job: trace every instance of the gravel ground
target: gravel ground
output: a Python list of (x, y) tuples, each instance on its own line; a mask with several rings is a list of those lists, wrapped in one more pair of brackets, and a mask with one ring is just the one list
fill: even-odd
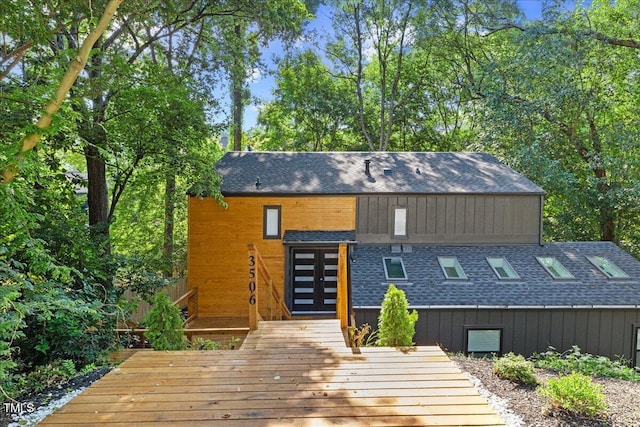
[[(599, 419), (592, 419), (580, 417), (572, 417), (562, 413), (547, 413), (544, 400), (538, 396), (533, 386), (523, 386), (498, 378), (493, 372), (492, 362), (488, 360), (469, 358), (457, 356), (449, 356), (463, 371), (476, 378), (481, 383), (481, 387), (485, 389), (497, 398), (497, 407), (493, 408), (501, 414), (509, 426), (537, 426), (546, 427), (582, 426), (591, 427), (595, 426), (632, 427), (640, 426), (640, 382), (632, 382), (608, 378), (595, 378), (594, 382), (602, 385), (608, 406), (607, 417)], [(549, 370), (536, 369), (537, 378), (541, 383), (558, 375), (554, 372)]]
[[(595, 382), (603, 385), (608, 407), (607, 418), (591, 419), (567, 416), (561, 413), (545, 413), (545, 402), (535, 393), (535, 387), (518, 385), (498, 378), (493, 372), (492, 362), (488, 360), (468, 358), (454, 354), (451, 359), (460, 367), (496, 411), (500, 414), (510, 427), (537, 426), (543, 427), (594, 426), (629, 427), (640, 427), (640, 383), (607, 378), (595, 378)], [(102, 369), (81, 377), (77, 377), (66, 383), (38, 394), (21, 398), (18, 402), (28, 405), (36, 410), (18, 415), (9, 413), (0, 405), (0, 426), (32, 426), (64, 404), (110, 370)], [(542, 382), (558, 375), (552, 371), (537, 369), (536, 376)]]
[(14, 405), (20, 406), (25, 410), (21, 413), (15, 413), (13, 409), (9, 411), (6, 405), (11, 402), (4, 398), (0, 408), (0, 426), (16, 427), (33, 426), (77, 395), (94, 382), (111, 370), (107, 368), (97, 370), (85, 375), (73, 378), (67, 382), (46, 390), (41, 393), (26, 396), (16, 399)]

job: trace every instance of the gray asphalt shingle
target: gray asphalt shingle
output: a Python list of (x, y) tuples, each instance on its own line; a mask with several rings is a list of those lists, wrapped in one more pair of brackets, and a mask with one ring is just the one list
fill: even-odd
[(283, 237), (283, 243), (355, 243), (356, 239), (356, 234), (355, 230), (286, 230)]
[[(398, 152), (228, 152), (215, 166), (223, 179), (221, 190), (223, 195), (290, 194), (382, 194), (386, 193), (405, 194), (544, 194), (543, 189), (486, 153)], [(365, 174), (364, 160), (371, 160), (369, 175)]]
[[(352, 278), (352, 298), (354, 308), (369, 306), (378, 307), (390, 282), (404, 290), (411, 306), (507, 306), (511, 307), (544, 306), (640, 306), (640, 262), (610, 242), (566, 242), (541, 245), (500, 245), (454, 246), (413, 245), (411, 253), (392, 254), (390, 245), (379, 246), (361, 245), (356, 248), (351, 266)], [(609, 279), (587, 260), (586, 256), (605, 256), (629, 275), (630, 279)], [(575, 279), (554, 280), (537, 261), (536, 256), (554, 256), (574, 275)], [(456, 256), (469, 280), (446, 280), (437, 260), (438, 256)], [(406, 281), (386, 280), (382, 263), (382, 257), (401, 256), (408, 276)], [(487, 262), (485, 257), (505, 257), (521, 278), (518, 280), (499, 280)]]

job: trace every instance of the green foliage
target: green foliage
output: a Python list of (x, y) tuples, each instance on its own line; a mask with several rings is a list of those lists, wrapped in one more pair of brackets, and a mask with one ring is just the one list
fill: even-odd
[(240, 339), (236, 337), (232, 337), (226, 342), (222, 342), (205, 339), (199, 337), (194, 339), (192, 343), (188, 347), (189, 349), (196, 350), (235, 350), (236, 346)]
[(395, 285), (390, 284), (381, 305), (381, 311), (378, 320), (378, 337), (376, 343), (379, 346), (389, 346), (393, 347), (404, 346), (410, 346), (414, 344), (413, 337), (415, 334), (415, 324), (419, 318), (416, 309), (409, 313), (408, 308), (409, 304), (406, 298), (404, 291), (395, 287)]
[(145, 321), (148, 330), (146, 335), (153, 346), (155, 350), (181, 350), (187, 348), (187, 343), (182, 330), (183, 324), (179, 309), (173, 304), (165, 291), (157, 293), (153, 301), (153, 307), (147, 315)]
[(494, 361), (493, 366), (494, 373), (499, 377), (513, 382), (525, 384), (535, 384), (538, 382), (536, 377), (533, 363), (527, 360), (521, 355), (516, 355), (513, 353), (509, 353)]
[[(71, 190), (71, 185), (59, 171), (57, 163), (53, 160), (37, 168), (26, 162), (22, 175), (9, 185), (0, 185), (0, 256), (0, 382), (7, 393), (14, 394), (22, 391), (29, 372), (39, 366), (47, 366), (57, 360), (70, 360), (79, 367), (97, 361), (114, 340), (110, 312), (111, 296), (102, 283), (109, 276), (110, 258), (104, 255), (100, 243), (89, 233), (80, 213), (80, 204)], [(25, 178), (36, 181), (37, 185), (29, 184)], [(42, 375), (49, 371), (42, 369)]]
[(640, 373), (632, 368), (623, 360), (613, 361), (605, 356), (596, 356), (586, 353), (582, 353), (578, 346), (573, 346), (571, 349), (563, 353), (559, 353), (551, 346), (547, 352), (537, 354), (532, 357), (536, 366), (543, 368), (550, 369), (565, 373), (576, 372), (591, 376), (596, 376), (617, 378), (630, 381), (640, 381)]
[(205, 339), (199, 337), (194, 339), (190, 346), (191, 349), (198, 350), (220, 350), (220, 344), (216, 341)]
[(151, 303), (156, 292), (164, 287), (174, 285), (176, 280), (175, 278), (166, 278), (161, 276), (157, 271), (150, 268), (150, 260), (142, 258), (128, 258), (122, 257), (120, 265), (116, 272), (115, 279), (119, 285), (116, 290), (119, 297), (125, 290), (129, 290), (138, 295), (145, 301)]
[(590, 417), (603, 416), (607, 407), (604, 394), (602, 392), (602, 386), (593, 383), (591, 377), (578, 373), (570, 373), (572, 374), (550, 379), (537, 388), (537, 392), (547, 400), (549, 410), (559, 409), (566, 411), (571, 414), (585, 415)]

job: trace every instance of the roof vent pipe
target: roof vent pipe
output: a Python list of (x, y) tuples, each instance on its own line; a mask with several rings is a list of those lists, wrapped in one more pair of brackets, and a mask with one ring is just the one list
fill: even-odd
[(365, 161), (364, 159), (365, 167), (365, 173), (367, 176), (371, 175), (370, 170), (370, 165), (371, 161), (370, 159), (366, 159)]

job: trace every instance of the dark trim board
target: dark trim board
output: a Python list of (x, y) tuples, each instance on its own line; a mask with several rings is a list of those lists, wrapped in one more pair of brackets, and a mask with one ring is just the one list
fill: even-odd
[[(621, 356), (632, 362), (634, 355), (636, 327), (640, 324), (640, 308), (541, 309), (477, 309), (433, 308), (435, 309), (417, 309), (419, 314), (414, 341), (419, 345), (440, 345), (445, 351), (458, 352), (465, 352), (466, 337), (464, 332), (474, 326), (485, 328), (492, 327), (502, 330), (502, 353), (512, 352), (527, 356), (548, 350), (550, 345), (560, 352), (567, 350), (576, 345), (585, 353), (604, 356), (615, 359)], [(376, 329), (379, 309), (371, 308), (363, 309), (355, 308), (356, 326), (367, 323)]]

